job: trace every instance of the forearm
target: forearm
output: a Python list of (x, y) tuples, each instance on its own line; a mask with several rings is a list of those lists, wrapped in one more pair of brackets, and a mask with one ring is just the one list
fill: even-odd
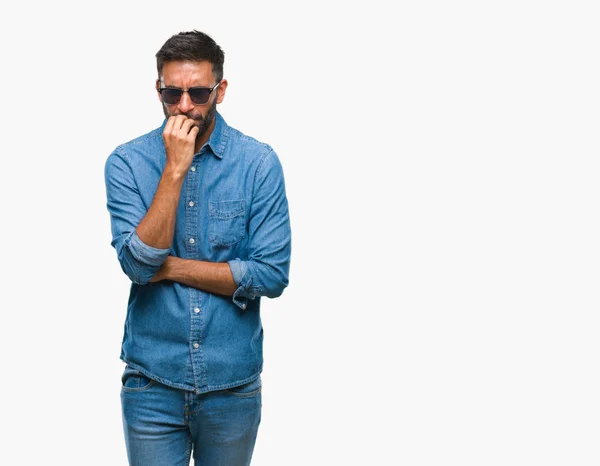
[(228, 296), (232, 296), (235, 291), (237, 286), (234, 280), (228, 263), (221, 263), (184, 259), (172, 256), (169, 256), (157, 274), (151, 281), (170, 280), (208, 292)]
[(146, 214), (137, 227), (136, 232), (139, 238), (147, 245), (155, 248), (166, 249), (171, 247), (174, 231), (178, 204), (184, 179), (184, 175), (172, 169), (167, 165), (160, 180), (157, 190), (152, 203)]
[(193, 119), (189, 119), (184, 115), (170, 116), (163, 131), (163, 138), (165, 147), (166, 161), (165, 167), (152, 203), (146, 214), (137, 227), (136, 232), (141, 241), (147, 245), (155, 248), (164, 249), (170, 248), (172, 243), (178, 204), (184, 179), (194, 156), (194, 147), (198, 130)]

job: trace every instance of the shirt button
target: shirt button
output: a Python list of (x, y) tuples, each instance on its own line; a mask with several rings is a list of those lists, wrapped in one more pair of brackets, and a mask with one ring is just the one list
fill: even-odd
[(197, 342), (193, 344), (193, 347), (196, 349), (198, 349), (200, 345), (199, 346), (199, 342), (198, 344)]
[(194, 238), (190, 238), (189, 240), (190, 244), (194, 244), (195, 242)]
[(194, 310), (194, 311), (196, 314), (200, 313), (200, 310), (197, 306)]
[(189, 204), (190, 207), (193, 207), (194, 206), (194, 202), (192, 201), (190, 201)]
[(192, 172), (195, 172), (196, 170), (195, 166), (192, 166), (191, 169)]

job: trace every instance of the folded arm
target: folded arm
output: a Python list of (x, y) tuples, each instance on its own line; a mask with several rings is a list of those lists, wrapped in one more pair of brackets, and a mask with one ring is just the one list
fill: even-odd
[(245, 309), (249, 300), (264, 296), (271, 298), (279, 297), (288, 284), (291, 250), (291, 233), (287, 199), (286, 197), (283, 171), (277, 155), (272, 150), (263, 157), (255, 175), (248, 227), (249, 240), (247, 257), (227, 261), (237, 287), (231, 299), (238, 307)]
[(150, 279), (150, 283), (162, 280), (170, 280), (212, 293), (228, 296), (232, 296), (237, 288), (228, 264), (178, 258), (174, 256), (169, 256), (155, 275)]
[(225, 263), (215, 263), (170, 257), (165, 262), (152, 281), (168, 279), (206, 291), (232, 297), (233, 302), (242, 309), (246, 308), (248, 299), (254, 299), (261, 296), (274, 297), (280, 296), (288, 283), (291, 249), (291, 234), (289, 216), (282, 168), (275, 153), (271, 150), (263, 158), (256, 172), (248, 228), (249, 239), (247, 259), (236, 258)]

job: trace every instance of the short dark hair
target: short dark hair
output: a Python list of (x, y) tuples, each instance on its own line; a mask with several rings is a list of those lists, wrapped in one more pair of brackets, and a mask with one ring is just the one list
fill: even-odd
[(156, 54), (158, 75), (160, 80), (164, 63), (175, 61), (208, 61), (212, 66), (212, 71), (218, 83), (223, 79), (223, 75), (224, 53), (220, 46), (209, 36), (205, 33), (194, 30), (193, 31), (181, 32), (170, 37)]

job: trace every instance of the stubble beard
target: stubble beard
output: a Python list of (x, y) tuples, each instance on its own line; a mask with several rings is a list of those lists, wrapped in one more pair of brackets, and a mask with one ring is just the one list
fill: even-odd
[(188, 118), (194, 120), (199, 130), (196, 137), (197, 139), (201, 137), (205, 134), (213, 120), (215, 119), (217, 102), (215, 98), (213, 102), (209, 108), (207, 113), (204, 117), (200, 114), (195, 113), (192, 111), (185, 113), (172, 113), (168, 112), (167, 106), (163, 103), (163, 110), (164, 114), (167, 119), (171, 116), (184, 115)]

